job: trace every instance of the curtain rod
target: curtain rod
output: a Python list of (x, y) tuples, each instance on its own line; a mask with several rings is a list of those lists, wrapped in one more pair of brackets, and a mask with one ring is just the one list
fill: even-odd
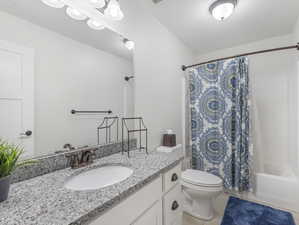
[(253, 55), (265, 53), (269, 52), (278, 51), (286, 50), (291, 49), (295, 49), (299, 50), (299, 43), (297, 43), (297, 45), (290, 46), (277, 48), (270, 49), (258, 51), (251, 52), (237, 55), (221, 58), (216, 59), (191, 65), (187, 66), (184, 65), (181, 67), (184, 72), (186, 69), (205, 64), (211, 63), (222, 60), (230, 59), (238, 57)]

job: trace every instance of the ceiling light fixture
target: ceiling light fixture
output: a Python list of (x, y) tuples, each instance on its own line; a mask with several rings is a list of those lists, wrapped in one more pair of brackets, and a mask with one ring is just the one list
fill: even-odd
[(123, 41), (124, 44), (127, 49), (132, 50), (135, 48), (135, 43), (132, 41), (128, 39), (124, 38)]
[(43, 3), (51, 7), (58, 8), (62, 8), (66, 5), (60, 0), (41, 0)]
[(106, 1), (104, 0), (89, 0), (90, 4), (95, 8), (101, 8), (105, 7), (106, 3)]
[(123, 19), (124, 15), (120, 8), (119, 2), (116, 0), (110, 0), (107, 7), (104, 11), (105, 16), (107, 16), (107, 17), (112, 19), (113, 20), (119, 21)]
[(209, 10), (213, 17), (217, 20), (222, 21), (226, 19), (232, 15), (236, 6), (238, 2), (237, 0), (218, 0), (211, 5)]
[(92, 29), (97, 30), (101, 30), (105, 29), (105, 25), (102, 23), (98, 21), (91, 19), (90, 18), (87, 22), (87, 25)]
[(67, 7), (66, 11), (67, 15), (71, 17), (72, 19), (79, 20), (83, 20), (87, 19), (87, 16), (84, 14), (79, 10), (71, 7)]

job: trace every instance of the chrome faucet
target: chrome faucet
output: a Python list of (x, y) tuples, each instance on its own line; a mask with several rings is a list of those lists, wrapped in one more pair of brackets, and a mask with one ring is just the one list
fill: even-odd
[(94, 149), (86, 149), (88, 150), (83, 150), (76, 152), (74, 152), (66, 154), (66, 157), (70, 159), (70, 165), (72, 169), (74, 169), (84, 167), (93, 163), (95, 156), (96, 156), (95, 151)]
[(68, 143), (63, 146), (64, 149), (68, 149), (70, 151), (75, 149), (76, 148), (72, 146), (72, 145)]

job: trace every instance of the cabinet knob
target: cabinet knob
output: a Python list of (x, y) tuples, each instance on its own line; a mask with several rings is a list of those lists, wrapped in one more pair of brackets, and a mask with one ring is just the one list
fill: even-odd
[(172, 208), (170, 208), (174, 211), (179, 208), (179, 205), (177, 201), (174, 201), (172, 204)]
[(174, 182), (178, 180), (178, 175), (175, 173), (174, 173), (171, 178), (171, 181)]
[(19, 134), (22, 136), (27, 136), (27, 137), (31, 136), (33, 132), (31, 130), (27, 130), (26, 132)]

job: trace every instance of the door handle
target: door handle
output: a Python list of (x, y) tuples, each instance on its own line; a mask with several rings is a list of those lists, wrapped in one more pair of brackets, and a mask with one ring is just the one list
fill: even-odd
[(27, 132), (21, 133), (20, 134), (20, 135), (30, 137), (31, 136), (33, 132), (30, 130), (25, 131)]

